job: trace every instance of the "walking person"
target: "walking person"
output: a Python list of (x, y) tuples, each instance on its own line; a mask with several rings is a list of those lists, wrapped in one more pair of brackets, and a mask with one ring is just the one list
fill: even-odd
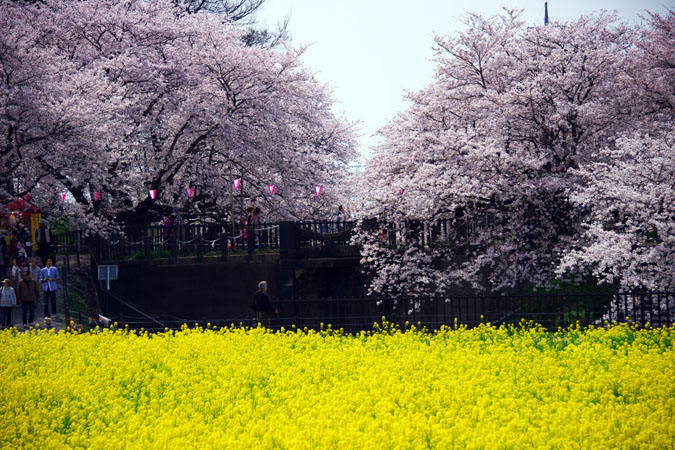
[(255, 231), (255, 236), (257, 241), (256, 245), (262, 247), (263, 242), (262, 241), (263, 234), (261, 228), (261, 216), (262, 212), (260, 207), (255, 207), (252, 213), (251, 218), (251, 226), (252, 224)]
[(172, 225), (176, 232), (176, 238), (179, 244), (179, 248), (183, 245), (180, 243), (186, 241), (184, 230), (184, 220), (179, 210), (174, 208), (172, 212), (173, 216)]
[(35, 240), (37, 244), (38, 255), (40, 256), (42, 264), (45, 265), (47, 260), (50, 256), (51, 245), (54, 241), (54, 236), (48, 221), (44, 219), (40, 219), (38, 228), (35, 232)]
[(275, 306), (271, 304), (267, 291), (267, 281), (261, 281), (258, 285), (258, 290), (255, 296), (254, 308), (258, 322), (265, 327), (270, 327), (271, 319), (277, 316), (279, 312)]
[(27, 264), (27, 253), (25, 249), (21, 243), (19, 242), (17, 245), (17, 258), (19, 265), (24, 266)]
[(338, 212), (336, 218), (338, 232), (343, 231), (345, 226), (346, 212), (345, 214), (344, 206), (340, 205), (338, 209)]
[(164, 228), (163, 232), (164, 238), (166, 241), (168, 239), (173, 230), (173, 222), (169, 215), (165, 213), (164, 217), (164, 221), (163, 224), (164, 224)]
[(247, 227), (252, 224), (252, 215), (254, 210), (254, 206), (248, 206), (246, 209), (244, 217), (242, 221), (244, 235), (243, 236), (245, 240), (247, 237)]
[(0, 288), (0, 307), (2, 311), (2, 328), (9, 328), (12, 326), (11, 319), (12, 310), (17, 304), (17, 298), (14, 289), (11, 285), (11, 280), (7, 278), (2, 281), (2, 288)]
[[(345, 230), (345, 226), (346, 214), (343, 205), (340, 205), (336, 217), (337, 228), (336, 232), (339, 233), (343, 232)], [(336, 240), (336, 244), (343, 245), (348, 241), (344, 240)]]
[(13, 233), (11, 235), (9, 245), (6, 251), (6, 257), (7, 263), (9, 267), (8, 270), (12, 269), (11, 268), (10, 262), (16, 258), (18, 262), (18, 240)]
[(36, 281), (31, 279), (29, 271), (25, 271), (23, 274), (23, 278), (19, 283), (16, 292), (17, 302), (22, 306), (22, 319), (24, 328), (32, 327), (35, 317), (35, 302), (40, 298), (40, 291)]
[(17, 258), (12, 258), (12, 265), (10, 268), (9, 277), (12, 281), (12, 284), (15, 289), (18, 287), (18, 283), (21, 281), (22, 277), (23, 269), (19, 264)]
[(60, 278), (58, 269), (52, 265), (52, 260), (49, 258), (45, 267), (40, 270), (39, 274), (42, 285), (42, 289), (44, 293), (44, 311), (45, 319), (50, 319), (51, 317), (49, 313), (50, 309), (49, 307), (51, 302), (51, 307), (53, 316), (57, 315), (56, 306), (56, 296), (57, 282)]
[(169, 214), (163, 214), (163, 245), (165, 249), (170, 251), (170, 244), (169, 240), (170, 236), (173, 231), (173, 222)]
[(16, 231), (18, 240), (28, 257), (31, 249), (31, 244), (30, 233), (26, 226), (22, 223), (18, 223)]
[(245, 215), (242, 221), (242, 236), (243, 234), (242, 247), (248, 245), (248, 226), (251, 225), (252, 215), (254, 208), (255, 207), (249, 206), (246, 209)]
[(173, 227), (179, 230), (184, 224), (184, 220), (180, 211), (176, 208), (175, 207), (172, 211), (173, 218), (172, 223), (173, 221)]
[(28, 258), (28, 262), (27, 266), (33, 280), (39, 280), (40, 278), (40, 272), (42, 267), (37, 263), (37, 259), (34, 257)]

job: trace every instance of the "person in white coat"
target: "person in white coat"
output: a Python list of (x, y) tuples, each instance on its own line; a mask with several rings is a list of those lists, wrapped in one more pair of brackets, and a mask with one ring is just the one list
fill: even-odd
[(23, 268), (19, 264), (15, 257), (12, 261), (12, 265), (10, 269), (10, 275), (9, 277), (12, 282), (12, 286), (16, 289), (18, 285), (22, 278), (23, 272)]
[(0, 290), (0, 308), (2, 311), (2, 328), (8, 328), (12, 326), (11, 319), (11, 315), (13, 308), (15, 308), (17, 304), (16, 295), (10, 279), (7, 278), (3, 280)]

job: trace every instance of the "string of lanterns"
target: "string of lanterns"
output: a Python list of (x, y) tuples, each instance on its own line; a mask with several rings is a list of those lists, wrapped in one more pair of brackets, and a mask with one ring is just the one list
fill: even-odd
[[(315, 185), (314, 188), (314, 193), (317, 200), (318, 200), (323, 190), (323, 186)], [(157, 190), (153, 189), (148, 190), (148, 195), (154, 204), (157, 194)], [(242, 179), (234, 179), (233, 182), (233, 188), (236, 192), (241, 186)], [(277, 186), (273, 184), (268, 184), (268, 192), (272, 197), (276, 192)], [(186, 188), (186, 193), (189, 200), (194, 196), (195, 188)], [(91, 192), (91, 197), (93, 201), (100, 201), (100, 191), (95, 192)], [(65, 203), (67, 193), (61, 193), (61, 203)]]

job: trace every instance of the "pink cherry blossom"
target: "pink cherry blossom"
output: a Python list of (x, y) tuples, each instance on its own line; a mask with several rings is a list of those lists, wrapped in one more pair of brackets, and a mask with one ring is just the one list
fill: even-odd
[[(454, 37), (436, 37), (437, 70), (433, 82), (419, 92), (407, 94), (411, 104), (380, 131), (384, 140), (367, 166), (361, 182), (364, 217), (378, 217), (383, 224), (419, 220), (430, 230), (441, 220), (453, 220), (460, 207), (466, 219), (485, 220), (491, 224), (467, 234), (453, 231), (431, 248), (418, 248), (400, 237), (395, 250), (378, 239), (378, 230), (360, 233), (364, 249), (363, 262), (372, 274), (371, 292), (390, 294), (437, 294), (447, 292), (448, 287), (469, 284), (476, 288), (504, 292), (531, 283), (542, 286), (557, 278), (595, 276), (599, 282), (611, 282), (625, 289), (672, 289), (675, 285), (674, 185), (673, 134), (674, 113), (673, 12), (664, 17), (653, 15), (645, 28), (630, 27), (604, 12), (572, 21), (527, 29), (519, 19), (519, 12), (508, 11), (492, 19), (473, 14), (468, 16), (465, 31)], [(624, 225), (608, 224), (612, 210), (622, 210)]]
[[(0, 92), (0, 146), (3, 158), (1, 196), (9, 198), (30, 193), (33, 201), (50, 215), (61, 214), (96, 230), (110, 223), (146, 223), (159, 217), (159, 207), (199, 208), (200, 215), (229, 221), (232, 179), (241, 179), (246, 204), (261, 205), (267, 220), (328, 215), (345, 196), (339, 188), (348, 175), (347, 165), (355, 156), (354, 124), (334, 114), (330, 94), (299, 61), (303, 49), (247, 47), (242, 40), (243, 30), (211, 13), (180, 14), (169, 0), (96, 0), (79, 2), (48, 0), (38, 6), (4, 0), (0, 6), (0, 68), (4, 74)], [(95, 215), (90, 192), (101, 192), (100, 214)], [(326, 186), (321, 203), (314, 200), (313, 185)], [(61, 209), (56, 192), (69, 192), (69, 200)], [(277, 196), (266, 195), (269, 183), (278, 186)], [(184, 187), (193, 187), (195, 195), (188, 201)], [(146, 192), (156, 190), (155, 207)]]

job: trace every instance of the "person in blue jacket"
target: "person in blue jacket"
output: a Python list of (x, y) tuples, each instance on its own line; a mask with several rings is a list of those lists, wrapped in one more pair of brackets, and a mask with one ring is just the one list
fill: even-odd
[(40, 270), (40, 280), (44, 294), (44, 314), (46, 319), (50, 318), (49, 307), (51, 302), (52, 313), (55, 317), (57, 313), (56, 308), (56, 296), (57, 282), (60, 278), (58, 269), (52, 265), (52, 259), (48, 258), (46, 261), (46, 266)]

